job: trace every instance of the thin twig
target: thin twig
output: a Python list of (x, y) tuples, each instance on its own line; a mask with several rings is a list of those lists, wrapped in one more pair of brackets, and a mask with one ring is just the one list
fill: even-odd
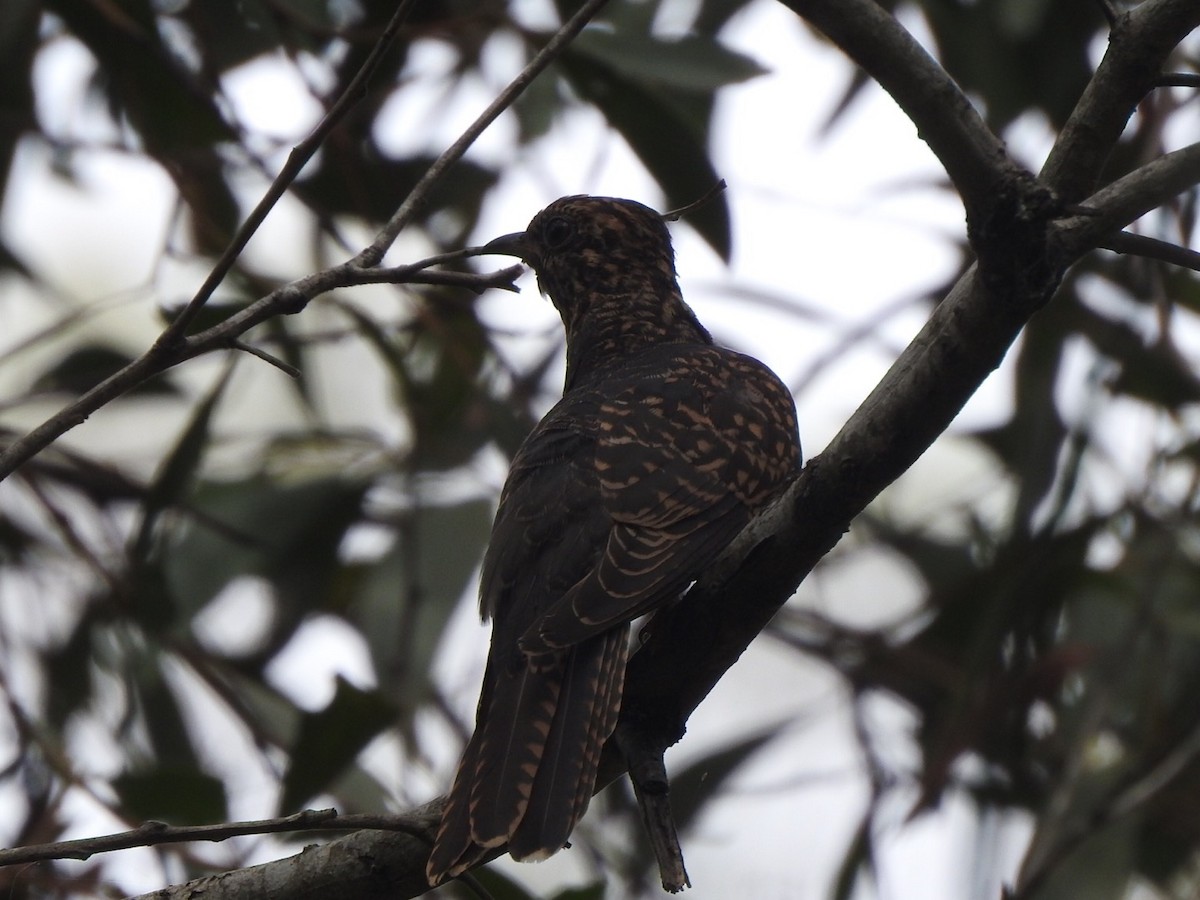
[(302, 374), (299, 369), (279, 359), (266, 351), (237, 339), (233, 344), (234, 348), (260, 359), (283, 372), (292, 378), (299, 378)]
[(433, 162), (410, 192), (401, 206), (379, 233), (373, 243), (355, 257), (354, 264), (365, 268), (377, 265), (400, 233), (411, 221), (427, 201), (432, 189), (453, 163), (457, 162), (474, 142), (501, 113), (508, 109), (533, 80), (556, 58), (605, 4), (608, 0), (588, 0), (579, 9), (551, 38), (526, 66), (464, 132), (460, 137)]
[(158, 821), (149, 821), (133, 830), (90, 838), (41, 844), (0, 850), (0, 867), (58, 859), (86, 860), (96, 853), (193, 841), (217, 842), (244, 835), (321, 830), (360, 830), (364, 829), (398, 831), (428, 842), (433, 819), (417, 814), (386, 816), (359, 814), (339, 815), (335, 808), (319, 810), (305, 810), (289, 816), (270, 819), (199, 826), (174, 826)]
[[(276, 315), (300, 312), (311, 298), (333, 289), (371, 281), (365, 272), (376, 266), (396, 237), (428, 199), (429, 191), (480, 134), (573, 39), (607, 0), (589, 0), (557, 32), (503, 92), (429, 168), (370, 246), (347, 263), (301, 278), (261, 298), (205, 332), (185, 337), (185, 329), (222, 277), (221, 261), (182, 313), (146, 353), (88, 391), (0, 453), (0, 482), (35, 454), (115, 398), (177, 364), (212, 350), (232, 348), (245, 331)], [(504, 279), (460, 273), (426, 273), (408, 280), (468, 287), (505, 287)], [(448, 259), (479, 255), (477, 247), (437, 256), (393, 271), (393, 277), (402, 269), (416, 272)], [(272, 204), (264, 198), (238, 234), (248, 240), (252, 222), (261, 208), (263, 216)], [(337, 109), (353, 95), (348, 88), (334, 105)], [(267, 194), (287, 188), (278, 177)], [(385, 32), (376, 49), (390, 40), (391, 30)], [(286, 168), (303, 155), (294, 150)], [(360, 72), (365, 80), (370, 70), (365, 62)], [(320, 125), (306, 141), (324, 133)], [(361, 83), (356, 75), (349, 88)], [(399, 17), (407, 2), (396, 12)]]
[(1123, 254), (1135, 255), (1152, 259), (1200, 272), (1200, 253), (1191, 249), (1147, 236), (1123, 231), (1100, 239), (1098, 243), (1099, 247)]
[(1052, 231), (1061, 248), (1071, 257), (1102, 244), (1138, 218), (1200, 183), (1200, 143), (1196, 143), (1163, 155), (1103, 187), (1083, 202), (1084, 211), (1052, 223)]
[(704, 206), (726, 189), (727, 183), (723, 178), (718, 181), (698, 199), (682, 207), (660, 214), (663, 221), (674, 222)]
[(228, 273), (264, 220), (323, 143), (328, 135), (362, 97), (362, 88), (374, 73), (410, 11), (413, 0), (401, 0), (389, 23), (352, 79), (312, 132), (292, 149), (282, 168), (260, 200), (241, 225), (228, 246), (188, 304), (160, 336), (157, 343), (169, 345), (178, 341), (186, 332), (203, 306)]
[(242, 336), (252, 328), (276, 316), (298, 313), (314, 297), (335, 289), (374, 282), (451, 284), (474, 290), (489, 288), (516, 289), (512, 282), (523, 270), (520, 266), (512, 266), (494, 273), (477, 275), (471, 273), (425, 272), (426, 267), (453, 258), (478, 254), (457, 250), (454, 254), (443, 254), (390, 270), (381, 270), (384, 277), (378, 277), (360, 267), (347, 263), (300, 278), (262, 297), (207, 330), (184, 337), (172, 346), (158, 342), (148, 351), (83, 394), (31, 431), (9, 444), (0, 455), (0, 481), (67, 431), (82, 423), (93, 413), (126, 392), (186, 360), (220, 349), (235, 349)]

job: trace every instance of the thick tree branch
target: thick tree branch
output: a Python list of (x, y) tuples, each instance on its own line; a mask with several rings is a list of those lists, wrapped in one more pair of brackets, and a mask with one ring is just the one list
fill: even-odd
[[(1200, 180), (1192, 146), (1156, 160), (1098, 193), (1088, 201), (1095, 212), (1052, 224), (1046, 210), (1031, 209), (1022, 203), (996, 206), (986, 227), (971, 235), (981, 261), (967, 270), (920, 332), (823, 453), (810, 461), (787, 495), (756, 522), (719, 563), (677, 606), (658, 614), (645, 632), (645, 644), (630, 662), (622, 718), (636, 718), (643, 728), (658, 728), (667, 744), (681, 736), (691, 713), (821, 558), (838, 542), (852, 521), (881, 490), (905, 472), (949, 425), (988, 374), (997, 367), (1024, 325), (1049, 298), (1066, 268), (1107, 236)], [(825, 30), (827, 22), (837, 26), (826, 33), (853, 42), (855, 59), (882, 46), (887, 54), (904, 41), (867, 6), (788, 1)], [(1200, 10), (1188, 3), (1190, 18), (1168, 0), (1149, 4), (1164, 19), (1172, 12), (1174, 32), (1155, 19), (1153, 28), (1141, 21), (1147, 32), (1179, 34), (1179, 19), (1200, 18)], [(992, 186), (999, 194), (1032, 199), (1022, 172), (1006, 169), (1009, 184)], [(881, 34), (891, 34), (883, 45), (843, 19), (861, 14)], [(902, 74), (892, 80), (909, 92), (920, 80)], [(616, 776), (621, 764), (610, 752), (606, 771)], [(888, 72), (873, 59), (869, 71), (882, 80)]]
[(1193, 0), (1149, 0), (1117, 19), (1105, 56), (1061, 132), (1040, 173), (1040, 179), (1066, 203), (1076, 203), (1093, 191), (1099, 182), (1104, 165), (1137, 105), (1158, 84), (1166, 59), (1184, 38), (1200, 25), (1200, 5)]

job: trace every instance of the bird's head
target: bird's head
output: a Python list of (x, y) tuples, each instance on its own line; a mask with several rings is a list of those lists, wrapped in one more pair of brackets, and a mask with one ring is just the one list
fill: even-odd
[(541, 290), (551, 298), (564, 323), (567, 341), (567, 388), (599, 374), (647, 346), (679, 342), (709, 344), (712, 339), (682, 298), (675, 273), (674, 254), (664, 217), (645, 205), (630, 200), (579, 195), (557, 199), (534, 217), (525, 231), (500, 237), (481, 248), (482, 252), (518, 256), (535, 270)]
[(671, 239), (661, 214), (633, 200), (579, 195), (559, 198), (536, 215), (524, 231), (499, 237), (484, 246), (483, 252), (520, 257), (536, 271), (541, 290), (550, 296), (566, 321), (582, 310), (573, 309), (596, 295), (630, 295), (650, 292), (660, 297), (678, 294)]

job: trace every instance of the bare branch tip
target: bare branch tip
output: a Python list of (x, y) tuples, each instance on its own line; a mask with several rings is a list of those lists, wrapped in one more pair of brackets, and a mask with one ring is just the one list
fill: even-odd
[(232, 343), (234, 349), (247, 353), (270, 364), (296, 380), (301, 376), (300, 370), (259, 348), (238, 340)]
[(661, 214), (662, 219), (667, 222), (677, 221), (701, 208), (710, 202), (727, 188), (727, 183), (722, 177), (707, 191), (698, 199), (682, 207)]

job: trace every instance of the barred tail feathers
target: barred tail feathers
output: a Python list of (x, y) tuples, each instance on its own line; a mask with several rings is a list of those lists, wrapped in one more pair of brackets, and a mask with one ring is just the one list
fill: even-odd
[(487, 711), (481, 710), (476, 729), (466, 749), (447, 803), (426, 871), (431, 884), (461, 874), (483, 857), (488, 849), (508, 843), (509, 853), (516, 859), (544, 859), (561, 849), (585, 810), (593, 790), (602, 746), (616, 725), (627, 653), (627, 628), (618, 627), (565, 650), (531, 657), (518, 674), (500, 676), (494, 681)]

